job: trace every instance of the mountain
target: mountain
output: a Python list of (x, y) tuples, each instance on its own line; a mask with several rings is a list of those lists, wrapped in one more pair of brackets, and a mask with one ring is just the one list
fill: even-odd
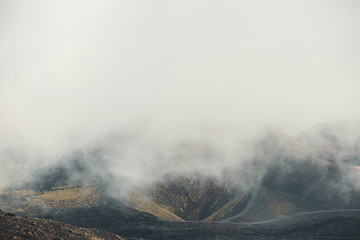
[[(277, 131), (268, 130), (247, 149), (241, 148), (248, 154), (240, 154), (228, 162), (226, 149), (212, 141), (204, 139), (183, 139), (170, 142), (154, 141), (141, 133), (121, 132), (113, 133), (67, 155), (54, 164), (38, 170), (31, 179), (4, 187), (0, 195), (0, 208), (24, 216), (35, 216), (63, 222), (83, 227), (97, 228), (131, 238), (165, 239), (175, 237), (179, 239), (194, 239), (211, 238), (234, 239), (234, 235), (249, 238), (309, 237), (313, 234), (323, 237), (359, 236), (357, 229), (360, 213), (360, 171), (354, 167), (357, 163), (359, 133), (355, 124), (329, 123), (313, 127), (294, 136), (289, 136)], [(331, 234), (326, 233), (327, 226), (332, 226)], [(342, 229), (347, 224), (351, 227)]]

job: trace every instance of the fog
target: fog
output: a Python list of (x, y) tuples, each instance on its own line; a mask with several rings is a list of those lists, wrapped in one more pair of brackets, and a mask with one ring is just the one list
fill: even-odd
[(273, 128), (291, 136), (320, 122), (359, 119), (360, 59), (360, 2), (354, 1), (206, 1), (1, 1), (0, 7), (0, 149), (3, 161), (19, 161), (27, 163), (49, 163), (114, 131), (141, 128), (140, 141), (127, 150), (129, 154), (122, 158), (117, 155), (111, 161), (117, 161), (118, 166), (135, 182), (143, 180), (142, 176), (156, 176), (158, 151), (170, 160), (177, 154), (163, 154), (185, 139), (214, 147), (214, 156), (194, 162), (191, 154), (184, 157), (197, 168), (218, 173), (219, 165), (226, 166), (250, 159), (254, 154), (250, 146), (246, 152), (244, 143), (259, 138), (263, 129)]

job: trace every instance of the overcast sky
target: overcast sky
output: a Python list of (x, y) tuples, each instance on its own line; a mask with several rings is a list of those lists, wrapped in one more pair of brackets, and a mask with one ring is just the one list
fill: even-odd
[(221, 123), (217, 126), (236, 126), (240, 129), (268, 125), (292, 134), (319, 122), (360, 118), (360, 1), (209, 1), (130, 1), (0, 1), (0, 143), (4, 146), (11, 144), (32, 144), (38, 147), (59, 150), (59, 146), (84, 143), (97, 136), (143, 115), (160, 116), (162, 122), (170, 115), (179, 122), (210, 121)]

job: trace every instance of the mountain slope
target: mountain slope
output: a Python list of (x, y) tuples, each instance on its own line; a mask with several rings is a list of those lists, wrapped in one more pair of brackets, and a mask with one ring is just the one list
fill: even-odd
[(269, 220), (277, 218), (279, 216), (293, 215), (298, 213), (315, 211), (324, 210), (330, 210), (333, 208), (314, 202), (286, 193), (265, 187), (260, 187), (254, 191), (245, 209), (238, 215), (234, 215), (225, 221), (244, 223), (242, 222), (257, 222)]

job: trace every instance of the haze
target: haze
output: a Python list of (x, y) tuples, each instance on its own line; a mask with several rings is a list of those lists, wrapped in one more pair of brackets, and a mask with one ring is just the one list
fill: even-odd
[(204, 132), (211, 128), (214, 133), (250, 132), (265, 125), (280, 129), (289, 134), (294, 134), (314, 124), (321, 122), (360, 118), (359, 106), (360, 72), (360, 1), (174, 1), (1, 1), (0, 9), (0, 149), (26, 148), (46, 156), (60, 155), (95, 138), (144, 116), (151, 116), (164, 134), (188, 131), (206, 126)]

